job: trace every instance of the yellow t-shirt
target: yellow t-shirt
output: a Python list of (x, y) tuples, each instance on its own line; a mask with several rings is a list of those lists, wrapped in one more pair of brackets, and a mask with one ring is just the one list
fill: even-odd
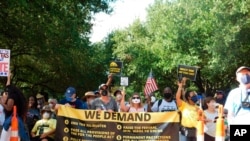
[[(45, 119), (42, 119), (37, 121), (32, 129), (32, 132), (37, 134), (35, 135), (38, 136), (42, 134), (43, 133), (45, 133), (50, 131), (54, 129), (56, 129), (56, 119), (54, 119), (50, 118), (49, 120)], [(54, 134), (50, 135), (49, 136), (49, 137), (54, 138)]]
[(179, 106), (179, 110), (180, 110), (182, 115), (181, 124), (182, 126), (191, 128), (193, 127), (195, 128), (197, 124), (199, 115), (198, 113), (199, 107), (195, 105), (191, 105), (183, 101), (182, 102), (182, 103), (180, 107)]

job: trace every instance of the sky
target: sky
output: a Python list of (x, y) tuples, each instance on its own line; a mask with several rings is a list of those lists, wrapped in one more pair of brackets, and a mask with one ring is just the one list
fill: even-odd
[(155, 1), (153, 0), (116, 0), (118, 1), (111, 5), (114, 9), (114, 10), (110, 15), (103, 13), (99, 13), (95, 15), (95, 19), (93, 22), (93, 28), (90, 40), (92, 42), (98, 42), (105, 38), (110, 33), (114, 30), (117, 29), (122, 29), (129, 26), (129, 25), (133, 23), (134, 20), (138, 18), (142, 21), (145, 21), (146, 17), (146, 8)]

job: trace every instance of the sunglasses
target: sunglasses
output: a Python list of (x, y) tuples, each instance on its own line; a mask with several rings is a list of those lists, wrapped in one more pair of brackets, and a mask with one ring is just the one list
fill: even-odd
[(132, 97), (132, 99), (140, 99), (140, 97)]

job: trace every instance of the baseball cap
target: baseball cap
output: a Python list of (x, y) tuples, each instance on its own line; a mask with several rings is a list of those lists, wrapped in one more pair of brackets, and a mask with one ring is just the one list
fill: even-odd
[(236, 74), (240, 72), (241, 70), (246, 69), (250, 71), (250, 67), (244, 66), (242, 66), (238, 68), (236, 72)]
[(104, 84), (101, 84), (98, 88), (100, 89), (105, 86), (105, 87), (109, 87), (107, 85), (103, 83)]
[(75, 95), (76, 91), (74, 87), (69, 87), (66, 89), (65, 96), (66, 97), (71, 97), (74, 93)]
[(223, 94), (225, 93), (221, 90), (216, 90), (216, 93), (219, 94), (225, 95)]
[(46, 112), (44, 111), (51, 112), (51, 107), (49, 105), (45, 105), (45, 107), (44, 105), (41, 112)]

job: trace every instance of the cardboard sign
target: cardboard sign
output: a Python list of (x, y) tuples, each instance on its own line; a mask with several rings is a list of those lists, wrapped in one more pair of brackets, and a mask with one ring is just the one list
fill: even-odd
[(121, 72), (123, 63), (120, 61), (112, 61), (110, 64), (110, 68), (109, 73), (111, 73), (117, 75), (121, 75)]
[(0, 49), (0, 76), (4, 76), (7, 77), (9, 72), (10, 64), (10, 50), (4, 49)]
[(120, 85), (123, 86), (128, 86), (128, 77), (121, 77), (120, 81)]
[(178, 65), (178, 78), (183, 77), (189, 78), (190, 80), (195, 81), (196, 79), (196, 78), (198, 67), (189, 66), (183, 65)]

